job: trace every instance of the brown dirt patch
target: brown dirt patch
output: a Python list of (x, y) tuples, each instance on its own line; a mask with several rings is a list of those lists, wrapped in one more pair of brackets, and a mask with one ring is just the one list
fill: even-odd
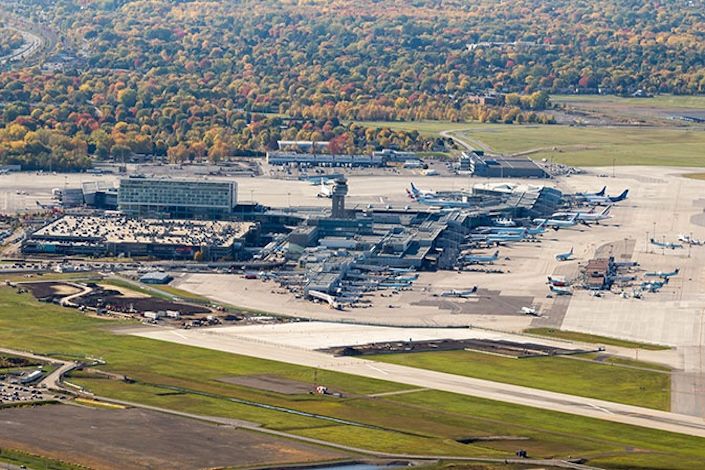
[(265, 466), (275, 467), (292, 464), (344, 458), (344, 453), (224, 426), (218, 426), (193, 420), (141, 409), (109, 410), (61, 405), (0, 410), (0, 447), (21, 450), (98, 469), (149, 469), (159, 468), (180, 469)]
[(230, 384), (243, 386), (256, 389), (290, 395), (301, 394), (305, 394), (313, 391), (314, 387), (312, 384), (288, 379), (276, 376), (264, 375), (252, 375), (248, 376), (235, 376), (220, 378), (219, 381)]

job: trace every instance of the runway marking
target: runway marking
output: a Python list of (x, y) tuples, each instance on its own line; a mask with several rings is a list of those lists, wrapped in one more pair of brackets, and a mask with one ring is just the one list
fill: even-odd
[(593, 408), (606, 413), (611, 414), (615, 414), (609, 410), (590, 403), (587, 403), (587, 405)]
[(385, 375), (389, 375), (389, 373), (372, 365), (373, 364), (366, 364), (366, 366), (372, 369)]

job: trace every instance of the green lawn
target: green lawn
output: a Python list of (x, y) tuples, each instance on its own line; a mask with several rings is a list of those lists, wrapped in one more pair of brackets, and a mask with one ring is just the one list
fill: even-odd
[(550, 328), (530, 328), (524, 332), (536, 335), (575, 341), (605, 345), (615, 346), (629, 348), (651, 350), (667, 350), (672, 348), (666, 346), (646, 343), (642, 343), (625, 340), (570, 331), (566, 331)]
[(648, 165), (701, 167), (705, 166), (705, 132), (701, 130), (689, 129), (632, 127), (583, 127), (536, 125), (517, 126), (494, 124), (476, 124), (469, 130), (456, 133), (457, 137), (471, 141), (480, 141), (499, 153), (510, 154), (541, 149), (530, 156), (534, 159), (545, 159), (576, 166), (610, 166), (613, 162), (617, 165)]
[(85, 469), (85, 467), (74, 465), (67, 463), (49, 459), (20, 451), (17, 451), (9, 449), (0, 449), (0, 462), (12, 465), (19, 467), (23, 465), (27, 468), (45, 470), (74, 470)]
[[(11, 288), (0, 287), (0, 342), (3, 346), (68, 357), (87, 356), (101, 357), (107, 361), (105, 370), (129, 376), (137, 381), (133, 384), (81, 375), (70, 378), (100, 395), (158, 405), (194, 413), (232, 417), (261, 423), (266, 427), (366, 448), (394, 452), (496, 457), (511, 456), (517, 448), (526, 448), (535, 457), (599, 456), (602, 467), (625, 466), (635, 458), (634, 448), (648, 453), (653, 458), (644, 464), (644, 468), (696, 468), (705, 464), (705, 440), (515, 405), (432, 391), (424, 391), (373, 398), (369, 394), (415, 388), (397, 384), (175, 344), (113, 333), (114, 322), (87, 317), (74, 310), (37, 302), (28, 294), (17, 295)], [(343, 399), (305, 394), (288, 395), (227, 384), (218, 380), (224, 376), (269, 374), (313, 384), (314, 380), (346, 394)], [(336, 424), (326, 419), (295, 415), (282, 410), (268, 410), (247, 404), (243, 400), (350, 421), (359, 425)], [(460, 437), (497, 435), (529, 437), (526, 441), (485, 441), (465, 445), (455, 441)]]
[(701, 109), (705, 108), (705, 96), (675, 95), (658, 95), (652, 98), (627, 98), (609, 95), (551, 95), (551, 102), (556, 103), (560, 103), (615, 104), (636, 107), (669, 108), (680, 108)]
[(440, 352), (377, 355), (368, 357), (374, 360), (489, 380), (543, 389), (558, 392), (616, 402), (664, 410), (668, 410), (670, 405), (670, 375), (662, 372), (641, 370), (594, 362), (584, 361), (561, 357), (546, 357), (518, 359), (467, 351), (444, 351)]
[(462, 123), (447, 121), (354, 121), (354, 123), (365, 127), (376, 128), (388, 128), (393, 130), (416, 131), (425, 136), (436, 136), (442, 131), (451, 130), (451, 131), (471, 128), (472, 124), (468, 123)]

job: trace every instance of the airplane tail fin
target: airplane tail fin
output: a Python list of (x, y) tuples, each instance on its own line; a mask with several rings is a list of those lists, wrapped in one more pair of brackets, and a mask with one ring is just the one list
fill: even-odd
[(416, 196), (417, 196), (421, 193), (420, 192), (413, 182), (410, 183), (411, 188), (411, 192)]
[(570, 251), (569, 252), (569, 256), (573, 255), (574, 251), (574, 247), (571, 247)]
[(625, 189), (620, 195), (612, 199), (613, 202), (618, 202), (627, 199), (628, 194), (629, 190), (627, 189)]
[(607, 186), (603, 186), (603, 187), (600, 191), (595, 194), (597, 196), (604, 196), (606, 192)]

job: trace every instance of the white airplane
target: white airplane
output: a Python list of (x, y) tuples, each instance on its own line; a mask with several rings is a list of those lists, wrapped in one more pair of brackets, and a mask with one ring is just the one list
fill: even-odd
[(467, 264), (492, 264), (499, 259), (499, 249), (494, 254), (489, 256), (477, 255), (465, 255), (461, 257), (461, 261)]
[(431, 199), (435, 198), (438, 194), (434, 191), (426, 190), (422, 190), (416, 187), (412, 181), (410, 184), (411, 189), (407, 189), (407, 193), (409, 197), (415, 200), (420, 198)]
[(557, 295), (572, 295), (572, 291), (567, 287), (562, 287), (551, 284), (549, 285), (551, 292)]
[(548, 276), (548, 283), (553, 286), (560, 287), (567, 287), (569, 284), (567, 280), (563, 277), (560, 277)]
[(499, 227), (516, 227), (516, 223), (513, 219), (507, 218), (499, 218), (494, 220), (494, 224)]
[(575, 196), (579, 198), (582, 197), (600, 196), (604, 196), (606, 192), (607, 186), (603, 186), (603, 187), (600, 191), (591, 193), (589, 192), (581, 192), (575, 193)]
[(604, 196), (586, 196), (578, 197), (579, 200), (585, 203), (592, 205), (607, 205), (619, 202), (627, 199), (629, 190), (625, 189), (622, 193), (616, 196), (602, 195)]
[(475, 285), (472, 289), (460, 290), (455, 289), (447, 291), (443, 291), (438, 295), (441, 297), (451, 297), (464, 298), (468, 298), (476, 296), (477, 291), (478, 287)]
[(573, 255), (574, 250), (572, 246), (569, 252), (561, 253), (555, 255), (555, 259), (560, 262), (562, 262), (570, 260), (573, 256)]
[(673, 249), (673, 250), (683, 248), (683, 245), (681, 244), (676, 243), (672, 242), (660, 242), (654, 239), (654, 238), (650, 238), (650, 243), (654, 245), (662, 248), (666, 248)]
[(531, 306), (532, 307), (521, 307), (520, 312), (526, 315), (535, 316), (540, 317), (541, 315), (537, 310), (535, 307)]
[(577, 215), (573, 215), (570, 219), (555, 219), (551, 218), (547, 219), (538, 218), (533, 220), (533, 222), (539, 224), (558, 230), (562, 228), (567, 228), (576, 226), (578, 222)]
[(690, 245), (697, 246), (704, 245), (705, 241), (692, 238), (690, 235), (681, 234), (678, 236), (678, 240), (682, 242)]
[(554, 213), (551, 217), (553, 218), (570, 217), (574, 217), (580, 222), (584, 222), (599, 223), (600, 221), (608, 219), (612, 217), (609, 213), (613, 205), (608, 205), (605, 209), (598, 213), (590, 212), (560, 212)]
[(658, 277), (664, 279), (669, 279), (670, 277), (677, 276), (680, 272), (679, 268), (676, 268), (676, 269), (670, 272), (665, 272), (661, 271), (655, 272), (648, 272), (644, 274), (645, 276), (650, 277)]
[(334, 187), (334, 183), (325, 181), (322, 181), (320, 187), (318, 194), (317, 192), (317, 197), (326, 198), (331, 198), (332, 196), (333, 191)]

